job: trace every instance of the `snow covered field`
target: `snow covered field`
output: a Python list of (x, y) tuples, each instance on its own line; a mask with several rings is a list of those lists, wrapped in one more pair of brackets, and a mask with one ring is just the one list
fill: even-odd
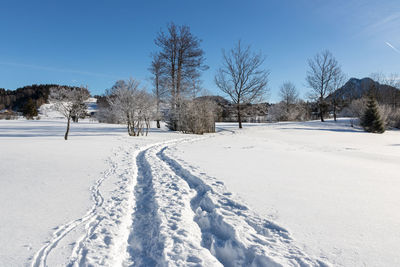
[(338, 123), (331, 122), (281, 123), (268, 125), (264, 127), (246, 127), (241, 131), (236, 131), (230, 135), (222, 135), (196, 143), (179, 145), (172, 151), (173, 156), (183, 160), (189, 166), (195, 166), (203, 172), (224, 182), (227, 187), (263, 217), (272, 219), (287, 229), (306, 252), (326, 259), (337, 266), (400, 266), (400, 165), (400, 131), (388, 131), (382, 135), (358, 131), (348, 126), (349, 122), (345, 120)]
[(0, 266), (52, 266), (59, 265), (152, 266), (156, 264), (175, 266), (240, 266), (252, 264), (256, 266), (315, 266), (329, 264), (349, 266), (395, 266), (400, 264), (400, 215), (397, 211), (400, 206), (400, 131), (389, 131), (382, 135), (368, 134), (357, 131), (343, 124), (310, 122), (261, 125), (245, 125), (245, 129), (238, 131), (236, 125), (224, 124), (218, 125), (220, 133), (201, 136), (188, 135), (153, 129), (147, 137), (128, 137), (124, 126), (102, 124), (86, 121), (72, 124), (69, 141), (63, 141), (65, 121), (48, 119), (37, 121), (0, 121), (0, 213)]
[[(16, 121), (8, 121), (0, 120), (0, 201), (1, 205), (0, 228), (0, 266), (18, 266), (30, 263), (35, 255), (47, 241), (51, 241), (52, 250), (47, 259), (49, 265), (68, 263), (68, 257), (72, 254), (73, 244), (85, 231), (84, 226), (99, 212), (98, 207), (108, 204), (103, 202), (112, 201), (111, 205), (117, 205), (118, 198), (124, 194), (117, 184), (123, 179), (131, 179), (130, 169), (134, 162), (132, 155), (140, 146), (186, 136), (164, 132), (155, 134), (151, 133), (147, 138), (128, 138), (125, 126), (101, 124), (95, 122), (83, 121), (71, 126), (70, 140), (63, 141), (66, 122), (62, 120)], [(51, 236), (57, 229), (61, 230), (59, 240)]]

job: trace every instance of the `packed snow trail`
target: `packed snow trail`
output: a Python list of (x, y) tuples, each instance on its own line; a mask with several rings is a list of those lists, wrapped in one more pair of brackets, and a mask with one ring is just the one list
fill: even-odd
[(124, 265), (131, 266), (189, 266), (193, 265), (214, 266), (218, 266), (218, 261), (205, 249), (200, 245), (201, 239), (201, 231), (193, 220), (194, 215), (190, 205), (190, 200), (193, 196), (195, 192), (181, 179), (163, 162), (156, 155), (166, 144), (152, 147), (140, 153), (137, 158), (138, 172), (137, 184), (135, 188), (136, 207), (132, 217), (132, 231), (128, 241), (128, 246), (129, 256)]
[(137, 164), (139, 168), (138, 177), (138, 183), (135, 189), (136, 208), (132, 217), (133, 225), (128, 247), (131, 256), (124, 263), (128, 266), (216, 266), (220, 265), (229, 266), (326, 266), (323, 262), (312, 258), (306, 255), (294, 245), (287, 231), (273, 223), (259, 218), (245, 206), (233, 200), (220, 182), (206, 184), (205, 179), (211, 180), (204, 175), (196, 176), (165, 154), (165, 150), (175, 143), (169, 143), (152, 147), (140, 153), (137, 159)]
[(195, 172), (194, 168), (190, 166), (183, 166), (166, 153), (168, 146), (166, 146), (157, 153), (158, 158), (167, 163), (177, 176), (187, 182), (190, 187), (196, 191), (196, 195), (191, 200), (191, 207), (195, 215), (194, 220), (200, 228), (202, 233), (201, 245), (206, 248), (225, 266), (327, 266), (324, 262), (313, 259), (305, 254), (293, 244), (291, 239), (287, 231), (273, 223), (258, 217), (254, 214), (245, 206), (230, 198), (232, 194), (226, 191), (222, 183), (205, 175), (204, 173)]
[[(69, 266), (85, 266), (90, 265), (99, 266), (120, 266), (126, 264), (124, 262), (130, 255), (127, 249), (128, 239), (130, 238), (132, 229), (132, 215), (137, 205), (141, 205), (146, 203), (140, 198), (144, 197), (137, 194), (134, 189), (140, 188), (143, 184), (140, 178), (140, 174), (143, 168), (139, 169), (141, 166), (138, 161), (143, 153), (142, 152), (152, 147), (173, 142), (178, 142), (175, 140), (166, 141), (143, 146), (125, 144), (121, 150), (115, 153), (116, 161), (121, 163), (115, 174), (118, 180), (116, 188), (112, 191), (109, 198), (101, 209), (98, 209), (97, 221), (93, 222), (89, 222), (86, 226), (87, 232), (80, 240), (75, 247), (69, 261)], [(147, 191), (150, 187), (145, 187), (143, 192), (151, 194), (152, 193)]]
[[(271, 222), (261, 219), (244, 205), (235, 200), (220, 182), (173, 158), (168, 153), (168, 148), (183, 142), (193, 142), (204, 138), (189, 137), (175, 140), (171, 140), (139, 147), (126, 144), (118, 149), (113, 155), (111, 167), (96, 183), (91, 189), (94, 205), (85, 216), (62, 226), (53, 234), (53, 238), (37, 252), (32, 262), (32, 267), (47, 266), (47, 257), (62, 239), (77, 227), (84, 227), (83, 233), (74, 244), (71, 256), (66, 260), (68, 266), (283, 266), (326, 266), (323, 262), (305, 255), (299, 248), (294, 245), (287, 231)], [(109, 176), (117, 179), (116, 187), (104, 201), (99, 188)]]
[(160, 219), (157, 213), (157, 205), (155, 201), (155, 193), (153, 185), (153, 179), (150, 178), (150, 167), (144, 158), (145, 156), (145, 152), (141, 152), (137, 158), (138, 171), (137, 184), (135, 188), (136, 206), (136, 210), (133, 215), (134, 217), (131, 233), (128, 241), (130, 245), (129, 254), (137, 265), (152, 266), (156, 265), (158, 258), (162, 258), (163, 248), (164, 250), (163, 243), (158, 234), (160, 226)]

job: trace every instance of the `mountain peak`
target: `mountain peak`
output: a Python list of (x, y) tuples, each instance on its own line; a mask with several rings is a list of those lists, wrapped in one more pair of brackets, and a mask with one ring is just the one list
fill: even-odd
[(375, 92), (377, 99), (386, 102), (389, 95), (395, 95), (400, 94), (400, 90), (394, 87), (388, 85), (382, 84), (368, 77), (360, 79), (352, 77), (346, 82), (344, 86), (336, 90), (332, 95), (337, 95), (343, 100), (351, 100), (361, 98), (373, 90)]

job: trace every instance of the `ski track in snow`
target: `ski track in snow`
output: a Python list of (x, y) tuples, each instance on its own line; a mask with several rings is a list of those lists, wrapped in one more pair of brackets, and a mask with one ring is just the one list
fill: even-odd
[[(182, 161), (174, 158), (168, 153), (168, 149), (181, 142), (192, 142), (211, 137), (196, 138), (192, 137), (153, 144), (140, 147), (126, 144), (118, 149), (110, 160), (111, 166), (91, 188), (94, 205), (84, 216), (57, 228), (52, 237), (35, 255), (32, 261), (32, 267), (47, 266), (47, 257), (62, 239), (77, 227), (84, 227), (84, 233), (75, 243), (68, 261), (68, 266), (244, 266), (327, 266), (329, 265), (302, 252), (292, 241), (287, 231), (274, 223), (260, 218), (244, 205), (235, 200), (231, 193), (227, 192), (222, 182), (208, 176)], [(104, 200), (99, 187), (110, 177), (117, 177), (116, 188), (110, 192), (110, 197)]]
[(138, 172), (137, 184), (135, 188), (136, 207), (132, 217), (132, 231), (128, 240), (127, 250), (129, 253), (124, 265), (131, 266), (219, 266), (220, 264), (209, 251), (201, 247), (201, 233), (199, 228), (193, 220), (194, 214), (190, 205), (190, 199), (194, 197), (195, 191), (191, 190), (187, 183), (174, 173), (168, 165), (157, 157), (157, 153), (168, 144), (154, 146), (140, 153), (137, 158)]
[(207, 176), (206, 174), (196, 171), (195, 168), (183, 163), (179, 163), (166, 153), (168, 146), (166, 146), (156, 155), (162, 160), (167, 163), (177, 176), (186, 181), (190, 188), (196, 190), (196, 196), (191, 199), (191, 208), (195, 214), (194, 221), (198, 224), (202, 234), (201, 245), (206, 248), (225, 266), (327, 266), (327, 264), (319, 260), (309, 257), (293, 244), (288, 232), (281, 227), (272, 222), (260, 218), (244, 205), (231, 198), (232, 194), (227, 192), (222, 182)]
[(102, 206), (104, 200), (99, 190), (99, 188), (105, 179), (109, 177), (113, 171), (117, 166), (112, 163), (112, 167), (103, 174), (90, 189), (92, 198), (94, 202), (94, 204), (90, 210), (82, 217), (75, 220), (71, 221), (66, 224), (57, 227), (55, 232), (52, 235), (52, 239), (45, 244), (34, 256), (32, 260), (32, 267), (47, 266), (46, 262), (48, 256), (51, 252), (64, 237), (73, 230), (84, 223), (88, 221), (92, 221), (95, 216), (96, 218), (96, 212), (99, 207)]

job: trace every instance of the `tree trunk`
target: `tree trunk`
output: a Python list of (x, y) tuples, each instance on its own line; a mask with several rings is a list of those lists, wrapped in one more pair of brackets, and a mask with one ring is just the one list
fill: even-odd
[(324, 107), (322, 103), (320, 103), (319, 105), (320, 109), (319, 107), (320, 111), (320, 116), (321, 122), (324, 122), (324, 117), (323, 116), (324, 110), (323, 112)]
[(337, 120), (336, 110), (336, 106), (334, 103), (333, 108), (334, 121), (336, 122)]
[(70, 127), (70, 122), (71, 118), (69, 117), (68, 116), (67, 123), (67, 127), (66, 132), (64, 138), (66, 141), (68, 138), (69, 131)]
[(132, 126), (131, 128), (131, 123), (129, 115), (128, 114), (126, 115), (127, 119), (127, 127), (128, 135), (131, 136), (132, 136), (132, 128), (131, 130)]
[(238, 113), (238, 119), (239, 127), (241, 130), (242, 126), (242, 122), (241, 115), (240, 104), (238, 104), (237, 113), (238, 111), (237, 115)]
[[(146, 121), (145, 119), (146, 129), (146, 136), (147, 136), (149, 131), (150, 125), (150, 121), (148, 118)], [(159, 124), (159, 121), (158, 122)]]
[(160, 128), (160, 101), (159, 91), (158, 78), (157, 79), (157, 98), (156, 107), (157, 111), (156, 109), (157, 118), (156, 123), (157, 121), (157, 128)]

